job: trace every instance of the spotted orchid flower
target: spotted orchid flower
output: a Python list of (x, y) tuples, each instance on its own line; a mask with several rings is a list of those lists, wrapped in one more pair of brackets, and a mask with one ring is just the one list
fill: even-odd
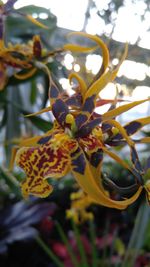
[[(37, 68), (33, 67), (34, 63), (34, 59), (36, 59), (37, 48), (34, 47), (38, 47), (39, 50), (41, 46), (40, 44), (41, 44), (40, 40), (38, 36), (34, 36), (32, 44), (31, 42), (27, 44), (18, 44), (14, 45), (10, 43), (8, 47), (2, 46), (4, 47), (0, 49), (0, 60), (1, 58), (0, 67), (0, 74), (1, 72), (0, 79), (1, 81), (0, 90), (3, 90), (7, 82), (8, 78), (7, 71), (9, 67), (13, 68), (16, 73), (13, 75), (17, 77), (15, 78), (27, 78), (35, 73), (36, 69)], [(18, 70), (19, 71), (24, 69), (29, 71), (26, 75), (21, 75), (17, 74)]]
[[(115, 118), (119, 115), (140, 104), (150, 100), (148, 99), (133, 102), (117, 107), (113, 102), (110, 109), (106, 113), (98, 115), (95, 111), (95, 107), (100, 104), (99, 94), (105, 87), (108, 83), (114, 80), (121, 64), (126, 56), (127, 50), (126, 48), (119, 65), (114, 69), (109, 69), (109, 52), (106, 46), (99, 37), (83, 33), (76, 33), (95, 42), (102, 49), (103, 61), (102, 67), (99, 73), (99, 77), (88, 87), (85, 82), (81, 77), (74, 73), (70, 75), (69, 79), (75, 78), (78, 82), (77, 92), (71, 97), (65, 96), (61, 94), (55, 84), (51, 81), (50, 91), (49, 95), (51, 106), (36, 114), (39, 114), (45, 111), (51, 111), (55, 119), (53, 129), (41, 136), (34, 137), (22, 142), (16, 156), (16, 164), (26, 172), (26, 178), (21, 186), (24, 197), (28, 197), (29, 194), (41, 197), (46, 197), (52, 192), (53, 188), (48, 182), (48, 178), (59, 178), (71, 172), (79, 185), (88, 198), (89, 203), (95, 203), (112, 208), (123, 209), (136, 200), (140, 194), (144, 186), (142, 177), (143, 173), (135, 147), (135, 143), (131, 138), (127, 128), (135, 128), (132, 126), (137, 125), (135, 121), (130, 124), (130, 127), (123, 127)], [(135, 182), (134, 187), (135, 191), (132, 197), (119, 201), (111, 199), (108, 193), (103, 186), (103, 180), (101, 176), (101, 170), (104, 154), (106, 154), (111, 157), (125, 168), (129, 170), (135, 178)], [(123, 142), (129, 146), (131, 154), (131, 165), (129, 165), (116, 154), (108, 148), (113, 146), (113, 142)], [(88, 48), (73, 44), (68, 44), (63, 48), (75, 52), (87, 52), (95, 48)], [(143, 121), (138, 121), (139, 125), (134, 132), (150, 122), (144, 118)]]
[[(46, 63), (46, 59), (54, 55), (55, 51), (49, 52), (42, 48), (42, 44), (39, 36), (34, 36), (32, 41), (26, 44), (13, 44), (9, 43), (8, 45), (4, 43), (5, 27), (5, 17), (9, 15), (10, 14), (19, 14), (20, 16), (24, 16), (33, 23), (40, 27), (47, 28), (46, 26), (36, 20), (31, 16), (29, 15), (23, 14), (13, 8), (14, 3), (15, 4), (16, 0), (9, 0), (4, 4), (0, 4), (0, 90), (3, 90), (8, 80), (8, 70), (10, 66), (13, 69), (14, 75), (17, 79), (26, 79), (34, 75), (37, 69), (37, 63), (38, 61)], [(25, 70), (25, 73), (18, 74), (21, 70)]]

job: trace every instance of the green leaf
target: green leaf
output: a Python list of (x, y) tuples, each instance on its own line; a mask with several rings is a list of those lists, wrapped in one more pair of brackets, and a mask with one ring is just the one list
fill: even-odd
[[(29, 116), (31, 117), (26, 117), (26, 119), (30, 120), (34, 126), (36, 126), (38, 129), (44, 131), (42, 132), (46, 132), (50, 130), (51, 128), (52, 130), (53, 125), (52, 123), (48, 121), (37, 116), (36, 117), (34, 116)], [(31, 114), (27, 112), (22, 110), (22, 114), (27, 115)]]
[(145, 237), (147, 234), (147, 229), (149, 221), (150, 215), (150, 207), (146, 204), (148, 203), (141, 203), (141, 205), (138, 211), (137, 216), (135, 222), (134, 228), (132, 232), (132, 233), (128, 246), (123, 263), (121, 267), (133, 267), (138, 254), (144, 243)]
[(8, 101), (6, 101), (6, 114), (7, 112), (6, 121), (5, 139), (6, 143), (5, 141), (6, 162), (7, 164), (9, 163), (11, 155), (12, 143), (13, 138), (15, 138), (20, 137), (21, 131), (21, 125), (19, 122), (19, 116), (20, 114), (18, 108), (12, 103), (20, 103), (21, 106), (22, 104), (20, 93), (17, 87), (13, 86), (9, 86), (8, 90), (7, 91), (7, 95)]
[(1, 131), (3, 127), (5, 127), (7, 119), (7, 115), (6, 108), (4, 108), (4, 113), (3, 111), (2, 119), (0, 123), (0, 129)]
[[(36, 15), (38, 21), (47, 26), (48, 28), (47, 30), (37, 26), (27, 19), (26, 17), (22, 16), (18, 16), (13, 15), (7, 16), (6, 23), (6, 29), (8, 41), (12, 41), (12, 39), (20, 37), (23, 41), (31, 39), (32, 36), (38, 34), (44, 34), (44, 38), (48, 38), (51, 31), (52, 32), (56, 27), (56, 16), (53, 15), (48, 9), (32, 5), (31, 5), (20, 8), (17, 11), (23, 14), (34, 15), (32, 14)], [(41, 16), (45, 15), (46, 19), (41, 19)]]
[[(44, 131), (44, 132), (48, 131), (53, 128), (53, 123), (46, 120), (37, 116), (28, 116), (30, 117), (26, 117), (26, 119), (30, 120), (34, 126), (35, 126), (40, 130)], [(8, 100), (6, 98), (5, 102), (12, 105), (16, 109), (22, 114), (25, 116), (30, 114), (33, 112), (30, 112), (24, 109), (14, 101)], [(18, 123), (18, 119), (17, 118), (16, 123)]]
[(2, 90), (1, 92), (0, 90), (0, 108), (2, 108), (5, 102), (6, 94), (7, 93), (6, 90)]
[(31, 82), (31, 87), (30, 98), (30, 102), (32, 105), (35, 104), (37, 96), (37, 93), (36, 82), (34, 78)]

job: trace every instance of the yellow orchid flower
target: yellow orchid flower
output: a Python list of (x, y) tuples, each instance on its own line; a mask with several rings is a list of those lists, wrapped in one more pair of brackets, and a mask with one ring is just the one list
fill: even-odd
[(89, 196), (85, 194), (82, 190), (78, 190), (80, 191), (73, 193), (70, 195), (71, 201), (71, 207), (70, 209), (66, 211), (66, 218), (69, 219), (73, 219), (73, 221), (77, 224), (78, 224), (82, 223), (86, 221), (93, 220), (94, 218), (94, 217), (93, 213), (86, 210), (92, 203), (93, 205), (93, 203)]
[[(26, 179), (21, 185), (24, 198), (31, 194), (41, 197), (45, 197), (52, 192), (52, 187), (47, 181), (48, 178), (59, 178), (71, 172), (79, 185), (90, 202), (113, 208), (124, 209), (138, 198), (143, 188), (150, 190), (148, 186), (144, 185), (143, 178), (143, 171), (135, 147), (135, 143), (128, 134), (131, 130), (136, 125), (136, 131), (145, 125), (149, 123), (149, 119), (144, 118), (138, 121), (134, 121), (128, 126), (123, 127), (113, 118), (150, 99), (147, 99), (126, 104), (119, 107), (115, 107), (101, 115), (96, 114), (95, 108), (99, 102), (99, 93), (109, 82), (114, 80), (119, 68), (127, 53), (126, 49), (118, 66), (113, 70), (108, 69), (109, 57), (108, 50), (105, 44), (97, 37), (83, 33), (79, 33), (80, 36), (89, 38), (97, 43), (102, 50), (103, 56), (103, 69), (96, 81), (87, 87), (85, 82), (79, 76), (72, 74), (68, 79), (76, 78), (79, 84), (77, 92), (71, 97), (65, 96), (61, 94), (48, 73), (50, 79), (51, 85), (49, 95), (51, 106), (37, 113), (39, 114), (43, 112), (51, 110), (55, 118), (53, 129), (42, 136), (38, 136), (28, 140), (21, 144), (16, 156), (16, 164), (26, 172)], [(135, 184), (133, 185), (136, 190), (132, 197), (121, 200), (112, 200), (103, 185), (103, 179), (101, 176), (101, 170), (104, 154), (108, 155), (124, 167), (129, 170), (135, 178)], [(131, 164), (129, 165), (107, 147), (122, 144), (129, 145), (131, 154)], [(66, 48), (75, 51), (79, 50), (80, 46), (66, 45)], [(87, 52), (90, 48), (85, 49), (85, 46), (81, 51)], [(48, 71), (45, 65), (45, 70)]]
[(8, 47), (3, 46), (0, 50), (0, 60), (1, 58), (0, 65), (0, 74), (1, 72), (0, 79), (1, 83), (0, 88), (0, 90), (3, 90), (5, 85), (6, 85), (8, 79), (7, 72), (7, 68), (11, 66), (12, 67), (14, 68), (15, 72), (25, 69), (29, 70), (30, 71), (26, 74), (21, 76), (22, 75), (15, 74), (16, 78), (24, 79), (29, 77), (33, 75), (35, 73), (36, 69), (34, 66), (34, 61), (36, 58), (35, 50), (35, 46), (37, 46), (37, 37), (39, 40), (39, 44), (41, 43), (39, 37), (35, 36), (32, 43), (31, 42), (27, 44), (17, 44), (15, 45), (9, 44)]
[[(34, 75), (42, 62), (43, 64), (47, 64), (47, 59), (55, 56), (55, 54), (59, 53), (63, 50), (56, 49), (58, 50), (49, 52), (42, 48), (42, 44), (39, 35), (34, 35), (33, 38), (32, 43), (31, 41), (26, 44), (18, 44), (14, 45), (10, 43), (9, 43), (8, 47), (3, 46), (0, 50), (0, 83), (0, 90), (3, 90), (8, 80), (7, 71), (8, 68), (11, 67), (14, 69), (14, 76), (18, 79), (23, 80), (28, 78)], [(25, 73), (21, 73), (19, 72), (25, 69)]]
[[(33, 23), (37, 25), (46, 29), (48, 27), (44, 25), (32, 17), (32, 16), (20, 13), (16, 10), (13, 7), (13, 6), (17, 0), (8, 0), (5, 4), (1, 3), (0, 8), (0, 64), (0, 90), (3, 90), (8, 80), (7, 69), (11, 66), (14, 70), (14, 76), (18, 79), (26, 79), (34, 75), (37, 69), (37, 62), (41, 60), (44, 64), (45, 63), (47, 58), (52, 56), (59, 52), (59, 50), (50, 52), (47, 51), (42, 48), (42, 44), (39, 36), (37, 35), (33, 37), (33, 40), (26, 44), (16, 44), (14, 45), (10, 43), (5, 45), (4, 38), (5, 40), (4, 35), (5, 17), (12, 13), (14, 14), (18, 14), (25, 17)], [(26, 70), (28, 71), (23, 74), (17, 73), (21, 71), (22, 70)]]

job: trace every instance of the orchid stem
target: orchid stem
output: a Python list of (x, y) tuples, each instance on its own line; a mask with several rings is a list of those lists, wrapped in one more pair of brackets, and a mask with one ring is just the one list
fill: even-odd
[(97, 252), (96, 241), (96, 237), (95, 226), (92, 220), (91, 222), (90, 220), (89, 225), (89, 229), (91, 241), (92, 253), (92, 267), (98, 267), (98, 257)]
[(65, 267), (63, 263), (62, 265), (62, 263), (55, 255), (52, 251), (43, 241), (40, 237), (39, 235), (37, 238), (36, 236), (36, 240), (39, 245), (50, 258), (50, 259), (54, 260), (52, 261), (57, 265), (55, 266), (61, 267)]
[(76, 240), (80, 254), (81, 258), (81, 265), (79, 266), (85, 267), (89, 267), (87, 259), (85, 250), (81, 239), (79, 230), (74, 221), (72, 219), (72, 225), (74, 232)]
[(75, 256), (71, 246), (70, 247), (70, 243), (69, 243), (65, 234), (62, 228), (58, 222), (56, 224), (57, 229), (62, 240), (66, 246), (67, 249), (72, 261), (74, 267), (79, 267), (79, 264), (77, 259), (76, 256)]

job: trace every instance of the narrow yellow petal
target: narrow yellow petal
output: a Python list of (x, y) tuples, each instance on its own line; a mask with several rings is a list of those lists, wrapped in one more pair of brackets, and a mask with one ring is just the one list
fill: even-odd
[(47, 112), (51, 111), (51, 106), (48, 107), (43, 109), (37, 112), (26, 115), (23, 117), (29, 117), (39, 115), (44, 113)]
[(84, 53), (91, 52), (95, 50), (96, 50), (97, 46), (89, 47), (82, 46), (73, 44), (65, 44), (63, 47), (64, 50), (68, 50), (72, 52)]
[(114, 109), (107, 112), (102, 115), (102, 119), (103, 121), (106, 120), (110, 119), (119, 115), (133, 108), (134, 107), (139, 105), (147, 101), (150, 101), (150, 98), (146, 99), (137, 101), (135, 101), (132, 103), (130, 103), (126, 104)]
[(145, 138), (141, 138), (138, 143), (150, 143), (150, 137), (143, 137)]
[(0, 50), (4, 49), (5, 45), (4, 44), (4, 40), (2, 39), (0, 39)]
[(14, 74), (15, 78), (22, 80), (27, 79), (31, 77), (36, 73), (37, 69), (35, 68), (31, 69), (29, 72), (22, 74), (16, 74), (18, 73)]
[(9, 171), (12, 171), (14, 166), (15, 159), (18, 148), (18, 146), (16, 146), (12, 148), (10, 161), (9, 166)]
[(124, 52), (119, 63), (116, 68), (112, 71), (112, 82), (116, 77), (118, 72), (121, 65), (127, 56), (128, 50), (128, 44), (126, 43), (125, 47)]
[(97, 43), (100, 48), (102, 49), (102, 54), (103, 60), (104, 72), (108, 66), (109, 62), (109, 52), (107, 46), (105, 44), (98, 36), (89, 34), (82, 32), (73, 32), (69, 34), (69, 36), (76, 35), (78, 35), (89, 39)]
[(2, 91), (5, 87), (6, 84), (8, 80), (6, 69), (7, 68), (3, 65), (5, 64), (0, 63), (0, 91)]
[(117, 155), (111, 151), (106, 148), (107, 147), (102, 147), (103, 151), (107, 154), (113, 159), (117, 162), (124, 168), (130, 170), (128, 171), (132, 171), (128, 164)]
[(127, 44), (125, 47), (125, 50), (119, 63), (117, 66), (114, 70), (110, 70), (110, 69), (105, 71), (89, 88), (85, 96), (85, 99), (95, 94), (97, 96), (105, 87), (108, 83), (113, 81), (115, 79), (119, 69), (122, 63), (127, 55), (127, 50), (128, 52)]
[(26, 15), (25, 15), (27, 19), (28, 19), (34, 24), (42, 28), (47, 29), (48, 29), (48, 27), (35, 19), (30, 15), (28, 14)]
[(108, 83), (112, 81), (112, 72), (109, 70), (107, 71), (100, 76), (100, 78), (95, 81), (89, 88), (85, 95), (84, 100), (88, 99), (87, 98), (92, 96), (93, 95), (97, 96), (105, 87)]
[(34, 136), (36, 137), (26, 138), (21, 140), (19, 144), (19, 148), (22, 147), (29, 147), (36, 146), (38, 141), (41, 137), (42, 136)]
[[(19, 148), (22, 147), (34, 147), (38, 145), (38, 141), (43, 137), (39, 136), (33, 136), (35, 137), (26, 138), (22, 139), (19, 144)], [(44, 137), (51, 135), (54, 131), (54, 128), (46, 132), (43, 136)]]
[(72, 79), (76, 79), (80, 87), (80, 91), (82, 96), (84, 96), (85, 93), (87, 89), (87, 86), (83, 79), (80, 77), (82, 76), (80, 76), (76, 73), (71, 73), (68, 78), (71, 85), (71, 83)]
[[(146, 117), (135, 120), (143, 125), (141, 126), (144, 126), (150, 123), (150, 116), (148, 117)], [(149, 100), (150, 100), (150, 99), (149, 98)]]
[(133, 125), (134, 128), (134, 124), (138, 123), (139, 124), (139, 128), (138, 126), (136, 130), (134, 133), (138, 131), (144, 126), (148, 124), (150, 124), (150, 116), (146, 117), (138, 119), (131, 121), (125, 125), (124, 126), (125, 128), (131, 125)]

